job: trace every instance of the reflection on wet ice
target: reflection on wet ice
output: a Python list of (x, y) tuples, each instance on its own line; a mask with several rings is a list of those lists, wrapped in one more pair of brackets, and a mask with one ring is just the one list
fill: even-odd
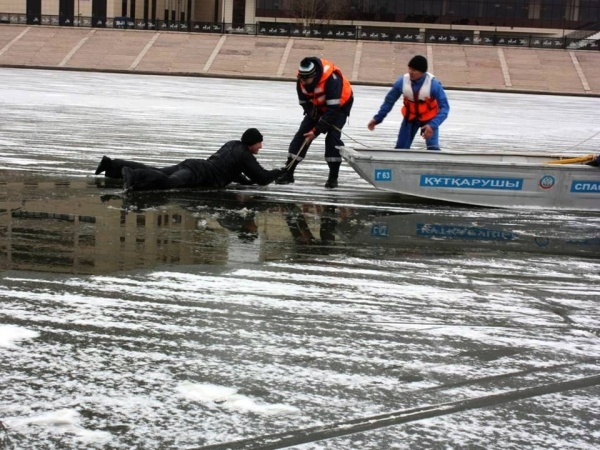
[[(377, 252), (380, 258), (397, 256), (405, 252), (432, 255), (489, 251), (511, 251), (528, 253), (578, 255), (595, 257), (599, 254), (600, 238), (593, 220), (586, 228), (585, 220), (565, 221), (563, 216), (548, 215), (543, 221), (537, 220), (540, 213), (529, 215), (522, 212), (463, 209), (462, 213), (439, 210), (403, 212), (383, 211), (363, 205), (345, 206), (323, 203), (285, 201), (240, 191), (198, 191), (190, 190), (120, 194), (117, 189), (110, 193), (101, 193), (112, 186), (104, 180), (74, 180), (67, 185), (46, 179), (35, 182), (14, 181), (4, 185), (7, 210), (0, 218), (3, 255), (2, 268), (95, 274), (172, 264), (179, 265), (224, 265), (281, 260), (311, 254), (330, 254), (334, 249), (351, 257)], [(49, 189), (54, 190), (51, 196), (46, 195)]]

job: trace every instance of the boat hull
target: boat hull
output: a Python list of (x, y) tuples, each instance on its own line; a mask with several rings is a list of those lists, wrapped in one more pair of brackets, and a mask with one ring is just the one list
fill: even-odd
[(341, 154), (353, 169), (364, 179), (378, 189), (423, 198), (481, 206), (507, 208), (532, 208), (600, 211), (600, 169), (580, 163), (574, 164), (557, 164), (561, 157), (540, 154), (444, 152), (417, 150), (385, 150), (363, 149), (357, 150), (347, 147), (340, 147)]

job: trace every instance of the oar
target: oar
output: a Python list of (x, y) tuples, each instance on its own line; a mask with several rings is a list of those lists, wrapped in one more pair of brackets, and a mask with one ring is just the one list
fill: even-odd
[(597, 155), (591, 154), (584, 156), (554, 160), (547, 162), (547, 164), (567, 164), (584, 163), (589, 162), (595, 159)]

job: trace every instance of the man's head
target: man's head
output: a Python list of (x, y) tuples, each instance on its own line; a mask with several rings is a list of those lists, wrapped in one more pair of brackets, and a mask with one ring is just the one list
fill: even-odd
[(300, 63), (298, 70), (298, 75), (297, 73), (298, 80), (304, 84), (310, 84), (313, 82), (317, 72), (317, 66), (315, 62), (310, 58), (306, 57)]
[(428, 71), (428, 64), (427, 60), (424, 56), (420, 55), (416, 55), (409, 61), (408, 66), (408, 72), (411, 80), (416, 80), (422, 77), (424, 73)]
[(243, 134), (241, 138), (242, 142), (247, 145), (250, 151), (255, 154), (262, 148), (263, 137), (259, 130), (255, 128), (248, 128)]

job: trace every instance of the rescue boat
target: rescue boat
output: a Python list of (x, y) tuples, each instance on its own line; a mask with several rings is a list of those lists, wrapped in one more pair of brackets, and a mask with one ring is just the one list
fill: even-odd
[(410, 150), (360, 148), (344, 146), (339, 148), (342, 156), (361, 177), (377, 189), (425, 199), (496, 208), (528, 208), (568, 210), (600, 211), (600, 168), (589, 164), (593, 160), (597, 161), (598, 155), (589, 155), (578, 157), (571, 155), (552, 155), (541, 153), (445, 151)]

